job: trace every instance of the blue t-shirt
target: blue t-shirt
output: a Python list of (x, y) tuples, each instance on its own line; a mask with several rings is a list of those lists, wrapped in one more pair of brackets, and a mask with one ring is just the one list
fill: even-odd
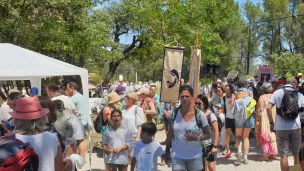
[(162, 116), (163, 114), (163, 107), (161, 103), (160, 102), (160, 96), (157, 94), (154, 95), (154, 100), (159, 104), (159, 108), (154, 110), (159, 110), (159, 114), (157, 115)]
[(71, 99), (75, 105), (78, 112), (76, 115), (79, 120), (81, 121), (82, 125), (86, 126), (88, 124), (87, 113), (85, 111), (84, 100), (84, 96), (78, 92), (72, 96)]
[[(277, 113), (274, 128), (274, 130), (292, 130), (301, 128), (300, 117), (299, 115), (295, 120), (288, 120), (284, 119), (279, 115)], [(273, 104), (274, 105), (278, 108), (282, 107), (281, 106), (282, 100), (284, 95), (284, 91), (281, 89), (277, 90), (276, 90), (271, 97), (269, 103)], [(298, 102), (299, 108), (302, 107), (304, 107), (304, 96), (300, 93), (298, 91)], [(292, 86), (287, 84), (283, 87), (285, 88), (289, 91), (295, 91), (295, 90)]]

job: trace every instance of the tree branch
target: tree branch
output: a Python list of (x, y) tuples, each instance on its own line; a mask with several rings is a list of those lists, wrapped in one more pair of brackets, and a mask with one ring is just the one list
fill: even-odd
[(139, 41), (135, 35), (134, 34), (132, 42), (129, 47), (126, 48), (123, 52), (124, 56), (125, 55), (130, 52), (130, 51), (136, 47), (136, 43), (139, 42)]

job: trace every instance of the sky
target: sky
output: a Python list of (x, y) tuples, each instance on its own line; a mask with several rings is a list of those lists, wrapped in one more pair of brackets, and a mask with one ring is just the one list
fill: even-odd
[[(248, 0), (251, 1), (254, 3), (262, 3), (264, 1), (262, 0)], [(240, 3), (241, 4), (245, 3), (247, 0), (235, 0), (235, 1)]]
[[(127, 34), (129, 35), (124, 35), (120, 37), (120, 43), (125, 44), (129, 44), (133, 41), (132, 40), (133, 35), (131, 34)], [(250, 1), (256, 4), (257, 3), (263, 3), (263, 0), (248, 0)], [(234, 0), (237, 2), (241, 5), (245, 3), (247, 0)], [(258, 58), (257, 58), (255, 62), (255, 63), (259, 64), (263, 64), (262, 60)], [(119, 2), (119, 0), (113, 0), (111, 1)], [(102, 6), (98, 6), (95, 8), (102, 8)], [(108, 5), (108, 3), (103, 4), (106, 5)]]
[[(133, 35), (131, 34), (127, 35), (121, 36), (120, 41), (122, 44), (130, 44), (132, 40)], [(264, 1), (262, 0), (249, 0), (252, 1), (254, 3), (261, 3)], [(239, 4), (243, 4), (248, 0), (235, 0), (235, 1), (241, 3)], [(114, 1), (118, 2), (120, 0), (114, 0)]]

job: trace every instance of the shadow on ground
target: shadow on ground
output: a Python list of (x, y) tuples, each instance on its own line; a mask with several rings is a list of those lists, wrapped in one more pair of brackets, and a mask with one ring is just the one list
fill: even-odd
[(104, 158), (104, 153), (103, 149), (98, 148), (94, 148), (93, 151), (93, 153), (96, 153), (98, 158)]
[[(258, 161), (259, 156), (262, 154), (262, 149), (256, 145), (255, 137), (251, 138), (250, 139), (250, 148), (248, 156), (248, 160), (257, 161)], [(231, 164), (235, 165), (237, 151), (237, 147), (235, 146), (231, 146), (230, 149), (232, 152), (232, 154), (230, 158), (224, 158), (224, 155), (222, 155), (218, 156), (217, 160), (217, 164), (222, 165), (227, 165)]]

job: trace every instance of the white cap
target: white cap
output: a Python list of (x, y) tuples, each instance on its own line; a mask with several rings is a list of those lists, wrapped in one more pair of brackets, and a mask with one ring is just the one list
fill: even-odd
[(220, 79), (217, 79), (217, 82), (223, 83), (222, 82)]

